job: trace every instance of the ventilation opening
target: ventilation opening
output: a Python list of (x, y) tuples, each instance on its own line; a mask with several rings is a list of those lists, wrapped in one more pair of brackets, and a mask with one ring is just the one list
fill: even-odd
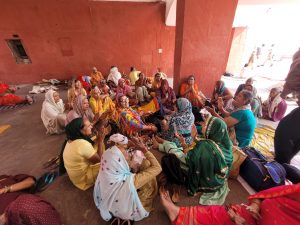
[(31, 61), (27, 53), (26, 52), (25, 48), (24, 48), (21, 40), (19, 39), (9, 39), (11, 40), (6, 40), (9, 47), (15, 59), (17, 64), (30, 64), (31, 62)]

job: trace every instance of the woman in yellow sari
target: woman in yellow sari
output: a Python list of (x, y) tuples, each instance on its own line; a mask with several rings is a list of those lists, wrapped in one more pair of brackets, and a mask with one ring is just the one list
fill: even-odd
[(97, 114), (101, 114), (108, 111), (115, 111), (115, 104), (111, 99), (108, 94), (105, 94), (101, 95), (100, 89), (96, 86), (95, 86), (92, 91), (91, 94), (92, 97), (89, 99), (89, 103), (92, 110), (95, 115)]

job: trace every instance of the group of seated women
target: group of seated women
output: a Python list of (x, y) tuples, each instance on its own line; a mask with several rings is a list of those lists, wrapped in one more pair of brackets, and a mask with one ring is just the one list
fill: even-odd
[[(202, 208), (179, 208), (173, 205), (165, 188), (170, 183), (185, 185), (189, 195), (194, 196), (202, 193), (198, 202), (202, 205), (223, 205), (229, 190), (227, 179), (233, 164), (232, 143), (242, 148), (248, 146), (252, 139), (256, 125), (255, 113), (252, 108), (256, 90), (253, 86), (251, 79), (239, 87), (234, 97), (225, 85), (224, 81), (217, 81), (211, 99), (206, 98), (200, 91), (192, 74), (180, 87), (178, 98), (162, 73), (156, 73), (152, 81), (143, 74), (133, 68), (129, 76), (130, 81), (113, 66), (106, 80), (96, 67), (90, 76), (74, 80), (68, 91), (68, 111), (66, 111), (57, 91), (49, 90), (45, 95), (45, 100), (42, 107), (41, 117), (48, 133), (53, 134), (65, 131), (67, 137), (61, 152), (61, 168), (65, 170), (74, 186), (84, 191), (94, 186), (94, 200), (102, 218), (107, 221), (111, 219), (117, 221), (138, 221), (148, 216), (153, 209), (153, 201), (158, 191), (157, 176), (163, 171), (166, 180), (160, 183), (161, 187), (161, 198), (171, 220), (177, 223), (192, 224), (184, 213), (188, 210), (195, 210), (200, 212)], [(280, 97), (280, 89), (272, 89), (269, 99), (261, 105), (265, 118), (278, 120), (283, 116), (284, 102)], [(220, 206), (211, 206), (211, 210), (216, 210), (228, 219), (233, 219), (235, 211), (230, 208), (226, 215), (225, 209)], [(156, 149), (167, 154), (161, 166), (149, 149)], [(172, 193), (172, 201), (179, 201), (178, 194), (174, 189)], [(198, 112), (205, 108), (209, 113), (208, 117)]]

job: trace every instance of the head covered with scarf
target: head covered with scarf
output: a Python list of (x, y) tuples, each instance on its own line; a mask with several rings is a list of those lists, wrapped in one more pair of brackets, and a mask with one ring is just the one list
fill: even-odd
[[(103, 219), (107, 221), (111, 219), (114, 216), (126, 220), (132, 220), (137, 221), (141, 220), (150, 214), (144, 209), (137, 193), (137, 191), (134, 185), (134, 174), (130, 172), (130, 168), (121, 150), (115, 145), (107, 150), (103, 153), (101, 160), (101, 169), (97, 178), (94, 189), (94, 200), (96, 207), (100, 210), (100, 214)], [(128, 143), (128, 139), (124, 136), (120, 134), (115, 134), (110, 137), (109, 140), (120, 144)]]
[(176, 146), (180, 146), (180, 144), (179, 140), (175, 137), (175, 133), (178, 132), (178, 133), (183, 135), (187, 144), (191, 144), (193, 140), (192, 135), (191, 137), (192, 127), (194, 123), (195, 119), (195, 118), (192, 112), (192, 106), (189, 100), (185, 98), (180, 98), (175, 102), (177, 103), (178, 111), (171, 117), (169, 125), (170, 129), (171, 132), (174, 139), (173, 141), (178, 145)]
[(74, 119), (80, 117), (88, 119), (91, 123), (93, 121), (94, 115), (91, 109), (91, 108), (86, 109), (88, 110), (84, 110), (83, 105), (85, 100), (86, 102), (87, 98), (87, 97), (82, 95), (78, 95), (75, 99), (73, 106), (73, 110), (69, 112), (67, 116), (67, 120), (66, 122), (67, 124), (71, 122)]
[(231, 167), (233, 159), (232, 152), (232, 144), (228, 135), (226, 123), (221, 119), (214, 117), (209, 117), (206, 122), (206, 129), (204, 135), (206, 139), (201, 139), (196, 145), (193, 150), (188, 152), (186, 159), (187, 164), (189, 168), (188, 175), (188, 192), (192, 195), (200, 191), (204, 192), (200, 199), (200, 204), (223, 204), (228, 193), (227, 177), (228, 177)]

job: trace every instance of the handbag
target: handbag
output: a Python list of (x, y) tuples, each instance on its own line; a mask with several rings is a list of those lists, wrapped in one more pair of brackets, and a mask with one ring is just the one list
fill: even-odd
[(235, 179), (238, 177), (240, 169), (240, 166), (244, 161), (247, 157), (247, 155), (237, 146), (232, 146), (233, 160), (233, 162), (232, 167), (230, 172), (229, 177)]
[(269, 160), (263, 155), (259, 151), (252, 147), (247, 147), (241, 150), (248, 156), (245, 160), (240, 167), (240, 174), (245, 180), (254, 190), (259, 191), (267, 189), (273, 187), (285, 184), (286, 172), (283, 166), (274, 160)]

